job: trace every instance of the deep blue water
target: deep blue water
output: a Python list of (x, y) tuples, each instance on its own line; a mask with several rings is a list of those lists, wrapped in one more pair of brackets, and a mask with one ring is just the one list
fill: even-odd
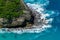
[(50, 3), (47, 7), (47, 9), (52, 10), (56, 10), (60, 11), (60, 0), (49, 0), (50, 2)]
[[(51, 24), (52, 25), (52, 28), (48, 29), (44, 31), (42, 33), (24, 33), (24, 34), (15, 34), (15, 33), (4, 33), (4, 34), (2, 34), (0, 33), (0, 40), (60, 40), (60, 13), (59, 13), (59, 15), (56, 16), (54, 15), (53, 15), (53, 19), (54, 19), (53, 22)], [(60, 0), (49, 0), (50, 3), (49, 3), (49, 5), (46, 6), (46, 8), (47, 10), (54, 10), (54, 11), (57, 11), (60, 12)], [(40, 0), (29, 0), (29, 1), (25, 0), (26, 3), (34, 3), (37, 2), (37, 3), (44, 3), (45, 1), (43, 0), (43, 1), (40, 1)], [(57, 14), (57, 13), (56, 13)]]

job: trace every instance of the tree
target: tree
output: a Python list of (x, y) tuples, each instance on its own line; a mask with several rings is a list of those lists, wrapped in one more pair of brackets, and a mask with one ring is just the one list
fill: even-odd
[(8, 23), (10, 24), (11, 23), (13, 18), (16, 18), (23, 14), (23, 10), (25, 10), (21, 8), (22, 6), (21, 7), (20, 3), (21, 5), (20, 0), (0, 0), (0, 18), (4, 18), (8, 19)]

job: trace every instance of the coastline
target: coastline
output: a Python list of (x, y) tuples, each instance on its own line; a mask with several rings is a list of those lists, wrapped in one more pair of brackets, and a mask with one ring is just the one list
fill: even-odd
[[(44, 14), (42, 15), (39, 12), (35, 11), (35, 9), (33, 9), (26, 4), (23, 3), (24, 5), (26, 5), (25, 7), (29, 8), (27, 10), (31, 11), (35, 18), (35, 20), (34, 21), (36, 22), (31, 27), (26, 27), (26, 28), (2, 28), (2, 29), (5, 29), (6, 32), (20, 33), (20, 32), (25, 33), (26, 32), (26, 33), (28, 32), (29, 33), (31, 32), (31, 33), (39, 33), (45, 30), (46, 28), (49, 28), (49, 27), (44, 27), (44, 24), (45, 26), (48, 24), (48, 22), (47, 23), (45, 23), (46, 20), (45, 20), (45, 17), (43, 17), (44, 16)], [(41, 18), (42, 16), (43, 18)], [(41, 22), (40, 24), (39, 22)], [(48, 26), (50, 26), (49, 24)], [(43, 22), (42, 19), (43, 19)], [(42, 10), (40, 9), (40, 10)], [(38, 19), (36, 20), (36, 19)], [(23, 1), (22, 1), (23, 2)], [(40, 20), (41, 20), (41, 21)], [(46, 24), (46, 25), (45, 24)], [(2, 30), (1, 31), (2, 31)]]

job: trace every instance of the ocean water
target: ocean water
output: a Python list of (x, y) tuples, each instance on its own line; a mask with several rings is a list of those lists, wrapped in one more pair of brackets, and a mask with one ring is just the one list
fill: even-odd
[[(53, 19), (52, 22), (49, 23), (51, 25), (51, 28), (48, 28), (45, 30), (39, 33), (23, 33), (23, 34), (17, 34), (17, 33), (0, 33), (0, 40), (60, 40), (60, 0), (24, 0), (24, 1), (28, 5), (29, 4), (30, 7), (35, 8), (34, 6), (31, 6), (33, 4), (35, 5), (36, 4), (37, 5), (37, 4), (42, 7), (41, 8), (45, 9), (44, 10), (43, 13), (48, 14), (49, 16), (46, 17), (47, 19), (50, 19), (50, 18)], [(41, 12), (37, 9), (38, 12)], [(37, 6), (37, 8), (40, 8)], [(35, 10), (36, 10), (36, 9)]]

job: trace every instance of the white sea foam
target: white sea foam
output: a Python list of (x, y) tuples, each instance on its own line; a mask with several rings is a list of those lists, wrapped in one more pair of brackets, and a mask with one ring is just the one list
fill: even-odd
[[(35, 4), (27, 3), (27, 4), (30, 8), (31, 9), (38, 12), (42, 15), (41, 18), (42, 19), (48, 17), (53, 14), (54, 14), (54, 11), (51, 11), (51, 14), (47, 13), (44, 14), (45, 9), (41, 6), (37, 4)], [(51, 28), (53, 26), (51, 25), (47, 24), (49, 25), (44, 25), (42, 26), (42, 30), (39, 31), (43, 32), (41, 31), (44, 30), (46, 28)], [(53, 20), (53, 18), (49, 18), (51, 19), (48, 19), (47, 18), (46, 23), (54, 21)], [(47, 4), (49, 2), (48, 0)], [(44, 5), (46, 5), (45, 3)]]

